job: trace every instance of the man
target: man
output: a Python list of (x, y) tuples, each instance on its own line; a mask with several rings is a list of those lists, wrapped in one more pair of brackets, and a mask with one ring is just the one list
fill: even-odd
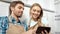
[(27, 26), (26, 23), (22, 22), (24, 23), (21, 22), (19, 18), (22, 17), (23, 12), (24, 8), (24, 3), (20, 1), (15, 1), (11, 2), (9, 7), (10, 13), (11, 14), (7, 17), (0, 17), (0, 34), (6, 34), (6, 30), (8, 30), (9, 24), (10, 21), (12, 24), (19, 25), (23, 25), (24, 26), (24, 30), (28, 31), (27, 30)]

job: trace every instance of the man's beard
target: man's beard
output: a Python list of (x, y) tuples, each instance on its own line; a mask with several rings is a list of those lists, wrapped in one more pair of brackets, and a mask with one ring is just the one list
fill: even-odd
[(23, 16), (21, 15), (19, 16), (15, 14), (17, 18), (21, 18)]
[(16, 17), (21, 18), (23, 16), (18, 16)]

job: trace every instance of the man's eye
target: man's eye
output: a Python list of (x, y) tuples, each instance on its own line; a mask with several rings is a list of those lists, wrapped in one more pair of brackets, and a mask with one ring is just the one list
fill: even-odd
[(25, 8), (20, 7), (17, 8), (25, 10), (23, 9)]
[(22, 8), (23, 10), (25, 9), (23, 8)]

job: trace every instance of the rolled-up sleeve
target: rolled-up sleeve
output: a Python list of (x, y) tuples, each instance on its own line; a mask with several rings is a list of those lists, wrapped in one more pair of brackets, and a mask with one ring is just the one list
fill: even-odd
[(5, 17), (0, 17), (0, 33), (2, 34), (6, 34), (6, 31), (8, 27), (8, 20), (7, 16), (3, 16)]
[(28, 31), (28, 29), (27, 20), (25, 18), (25, 20), (23, 20), (22, 24), (23, 22), (24, 26), (25, 30)]

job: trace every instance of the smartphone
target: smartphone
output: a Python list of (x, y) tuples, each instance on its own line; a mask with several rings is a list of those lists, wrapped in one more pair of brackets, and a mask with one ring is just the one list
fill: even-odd
[(38, 27), (36, 31), (36, 34), (40, 34), (42, 31), (46, 34), (45, 30), (49, 33), (51, 29), (51, 27)]

